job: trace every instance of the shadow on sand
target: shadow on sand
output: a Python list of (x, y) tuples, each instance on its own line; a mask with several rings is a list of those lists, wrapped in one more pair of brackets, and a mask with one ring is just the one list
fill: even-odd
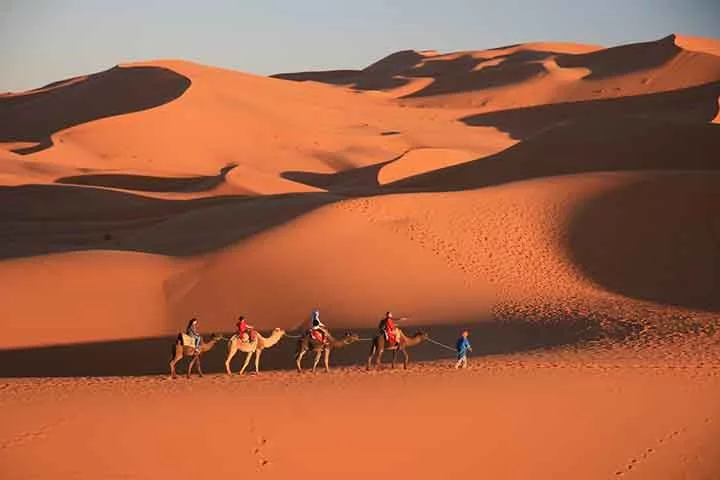
[[(145, 339), (5, 350), (0, 350), (0, 377), (65, 377), (88, 376), (128, 376), (169, 374), (168, 363), (174, 350), (175, 336)], [(599, 338), (601, 332), (591, 320), (575, 319), (552, 323), (521, 320), (484, 322), (467, 325), (408, 327), (404, 329), (409, 335), (420, 330), (428, 332), (434, 340), (453, 347), (462, 328), (469, 327), (475, 356), (514, 353), (573, 344), (581, 341)], [(262, 355), (261, 370), (293, 370), (297, 339), (286, 337)], [(365, 366), (372, 342), (365, 340), (334, 351), (331, 356), (331, 366)], [(447, 359), (449, 363), (455, 359), (455, 353), (431, 343), (426, 342), (408, 349), (411, 362)], [(203, 356), (203, 373), (224, 372), (227, 343), (223, 340)], [(237, 373), (246, 354), (238, 353), (233, 360), (232, 369)], [(369, 338), (376, 333), (376, 329), (354, 329), (363, 338)], [(179, 374), (186, 374), (189, 358), (184, 358), (177, 365)], [(303, 369), (311, 368), (313, 355), (309, 353), (304, 359)], [(388, 367), (393, 353), (385, 352), (382, 363)], [(334, 334), (339, 337), (343, 332), (335, 329)]]
[[(666, 119), (691, 122), (695, 124), (710, 122), (718, 113), (718, 96), (720, 96), (720, 82), (712, 82), (703, 85), (659, 93), (616, 98), (559, 103), (471, 115), (460, 120), (467, 125), (494, 127), (509, 134), (514, 138), (520, 140), (529, 138), (555, 125), (578, 121), (591, 121), (604, 120), (608, 122), (618, 119), (637, 117), (651, 120)], [(597, 136), (608, 142), (615, 141), (611, 138)]]
[(30, 185), (14, 187), (0, 187), (0, 219), (3, 235), (0, 235), (0, 258), (24, 257), (42, 254), (97, 249), (132, 251), (179, 256), (198, 254), (221, 248), (272, 227), (289, 221), (296, 217), (340, 198), (330, 193), (288, 194), (263, 197), (223, 196), (185, 200), (170, 200), (150, 198), (123, 192), (90, 188), (50, 185)]
[(719, 173), (675, 173), (671, 175), (658, 174), (627, 182), (593, 197), (575, 209), (570, 218), (565, 247), (574, 263), (589, 278), (606, 288), (626, 296), (663, 304), (712, 312), (720, 312), (720, 218), (716, 210), (720, 204)]
[(181, 193), (203, 192), (212, 190), (223, 183), (226, 176), (237, 165), (228, 165), (220, 170), (219, 175), (209, 176), (185, 177), (161, 177), (126, 174), (92, 174), (64, 177), (57, 179), (56, 183), (68, 185), (81, 185), (113, 188), (146, 192)]
[(34, 142), (35, 146), (14, 150), (19, 154), (30, 154), (53, 146), (51, 138), (53, 134), (71, 127), (99, 119), (146, 110), (166, 104), (180, 97), (191, 85), (191, 79), (165, 68), (145, 66), (130, 67), (116, 67), (77, 81), (61, 83), (47, 89), (0, 98), (0, 142)]

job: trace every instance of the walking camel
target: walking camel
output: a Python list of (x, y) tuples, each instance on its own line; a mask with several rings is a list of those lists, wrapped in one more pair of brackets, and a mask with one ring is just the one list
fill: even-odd
[(324, 344), (313, 338), (310, 331), (306, 331), (298, 341), (296, 355), (296, 364), (298, 372), (302, 372), (301, 362), (305, 354), (311, 350), (315, 352), (315, 356), (312, 371), (314, 373), (322, 355), (324, 354), (324, 367), (326, 372), (329, 372), (329, 358), (331, 350), (341, 348), (356, 342), (361, 338), (356, 334), (346, 333), (341, 339), (337, 339), (328, 333), (328, 343)]
[(218, 341), (219, 341), (225, 338), (223, 336), (215, 333), (211, 334), (211, 339), (207, 342), (202, 342), (200, 346), (200, 350), (198, 354), (195, 353), (195, 349), (193, 345), (183, 344), (183, 334), (181, 333), (177, 336), (172, 353), (173, 357), (169, 363), (171, 378), (176, 378), (176, 371), (175, 367), (178, 361), (187, 356), (191, 356), (193, 357), (188, 366), (187, 377), (190, 378), (192, 369), (196, 363), (199, 376), (204, 376), (201, 367), (200, 356), (209, 351), (216, 345)]
[(419, 344), (429, 338), (428, 334), (422, 331), (419, 331), (410, 337), (406, 336), (400, 328), (396, 328), (396, 343), (387, 346), (385, 336), (382, 332), (373, 337), (371, 351), (367, 361), (367, 370), (370, 370), (372, 362), (373, 356), (377, 355), (376, 362), (376, 368), (380, 368), (381, 364), (381, 358), (384, 350), (393, 350), (392, 364), (392, 368), (395, 368), (396, 358), (398, 351), (402, 352), (404, 356), (404, 369), (407, 369), (409, 357), (406, 349)]
[(226, 372), (231, 375), (230, 363), (232, 359), (238, 351), (246, 353), (245, 361), (239, 372), (242, 375), (245, 371), (250, 361), (251, 356), (255, 353), (255, 373), (259, 373), (259, 364), (262, 351), (273, 346), (284, 336), (286, 332), (279, 328), (275, 328), (269, 337), (264, 337), (256, 331), (254, 340), (247, 342), (240, 341), (239, 334), (233, 335), (228, 341), (228, 354), (225, 362)]

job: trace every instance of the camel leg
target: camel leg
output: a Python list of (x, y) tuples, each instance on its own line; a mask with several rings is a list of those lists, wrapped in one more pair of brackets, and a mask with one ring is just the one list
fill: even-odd
[(259, 371), (260, 358), (263, 351), (262, 349), (257, 349), (255, 353), (255, 373), (257, 374), (261, 373)]
[(376, 347), (374, 343), (373, 344), (371, 347), (371, 351), (369, 356), (367, 362), (366, 370), (369, 371), (371, 368), (372, 361), (374, 356), (376, 352)]
[(201, 359), (199, 354), (197, 357), (197, 359), (196, 364), (199, 375), (201, 378), (203, 375), (203, 374), (201, 366)]
[(409, 355), (406, 348), (403, 348), (402, 352), (404, 356), (404, 369), (408, 369)]
[(381, 347), (377, 349), (376, 368), (377, 369), (379, 370), (381, 367), (381, 362), (382, 354), (384, 353), (384, 349)]
[(192, 369), (194, 366), (198, 358), (198, 356), (197, 355), (193, 355), (192, 359), (188, 365), (187, 378), (190, 378), (191, 376)]
[(176, 348), (176, 350), (174, 356), (171, 360), (169, 365), (170, 367), (170, 372), (171, 378), (176, 378), (176, 365), (178, 361), (182, 358), (182, 351), (178, 352)]
[(298, 373), (301, 373), (302, 371), (301, 363), (303, 358), (307, 351), (308, 350), (302, 349), (298, 354), (296, 357), (296, 364)]
[(394, 369), (395, 367), (398, 350), (397, 348), (393, 350), (392, 361), (392, 363), (391, 368)]
[(327, 347), (324, 351), (324, 360), (325, 372), (328, 373), (329, 371), (329, 363), (330, 349), (328, 348)]
[(239, 372), (240, 375), (242, 375), (245, 371), (248, 365), (249, 365), (250, 359), (253, 354), (253, 351), (248, 351), (250, 352), (247, 352), (245, 360), (241, 369)]
[(315, 373), (317, 365), (318, 365), (322, 352), (322, 350), (316, 350), (315, 353), (314, 364), (313, 362), (312, 372)]
[(231, 361), (237, 352), (238, 351), (237, 347), (238, 346), (234, 344), (230, 346), (229, 350), (228, 355), (225, 362), (226, 373), (229, 375), (231, 374)]

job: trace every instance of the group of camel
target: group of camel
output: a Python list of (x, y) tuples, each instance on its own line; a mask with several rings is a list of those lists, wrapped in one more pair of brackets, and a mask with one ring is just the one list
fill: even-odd
[[(239, 374), (243, 374), (246, 370), (254, 353), (255, 356), (254, 366), (256, 375), (260, 370), (260, 358), (263, 351), (277, 344), (286, 333), (283, 329), (275, 328), (268, 337), (264, 337), (258, 332), (250, 339), (243, 341), (238, 333), (233, 335), (227, 341), (227, 356), (225, 362), (225, 367), (227, 374), (231, 374), (231, 361), (238, 351), (247, 353)], [(326, 342), (318, 341), (309, 330), (302, 334), (298, 340), (295, 358), (296, 367), (298, 372), (302, 372), (302, 359), (310, 351), (316, 353), (311, 371), (315, 372), (321, 358), (323, 358), (325, 371), (329, 371), (329, 360), (331, 351), (351, 344), (361, 340), (358, 335), (350, 333), (345, 334), (342, 338), (334, 338), (328, 331)], [(380, 367), (382, 354), (386, 350), (393, 352), (391, 368), (395, 367), (397, 353), (402, 352), (404, 356), (403, 367), (407, 369), (409, 358), (406, 348), (414, 346), (428, 339), (429, 335), (422, 330), (409, 337), (399, 328), (395, 328), (395, 343), (387, 344), (384, 333), (377, 333), (372, 339), (371, 351), (367, 361), (367, 369), (370, 370), (374, 357), (376, 369)], [(208, 342), (202, 342), (198, 351), (188, 342), (183, 340), (184, 333), (177, 336), (173, 351), (173, 357), (170, 362), (170, 373), (172, 378), (176, 377), (176, 363), (185, 357), (192, 357), (186, 375), (190, 377), (193, 367), (197, 367), (198, 374), (202, 377), (201, 356), (214, 348), (219, 341), (226, 339), (223, 335), (213, 334)]]

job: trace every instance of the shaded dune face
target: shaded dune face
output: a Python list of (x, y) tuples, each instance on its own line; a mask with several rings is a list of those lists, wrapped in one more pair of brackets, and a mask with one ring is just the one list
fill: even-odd
[(574, 122), (605, 119), (609, 122), (629, 117), (634, 118), (644, 118), (652, 121), (664, 118), (670, 120), (699, 124), (712, 121), (718, 113), (718, 99), (720, 95), (720, 80), (703, 85), (684, 88), (668, 92), (654, 93), (636, 96), (552, 104), (526, 108), (511, 109), (468, 116), (461, 119), (466, 125), (493, 127), (508, 133), (515, 139), (522, 140), (529, 138), (556, 125)]
[(699, 310), (720, 312), (720, 296), (717, 291), (720, 280), (720, 218), (716, 213), (720, 203), (720, 175), (716, 173), (674, 173), (650, 176), (621, 185), (595, 196), (576, 208), (569, 220), (566, 247), (570, 257), (586, 276), (604, 288), (634, 298)]
[[(0, 187), (0, 218), (8, 235), (0, 239), (0, 258), (14, 258), (52, 253), (88, 250), (123, 250), (162, 254), (181, 257), (209, 252), (226, 246), (283, 223), (336, 199), (329, 193), (276, 195), (265, 197), (223, 196), (183, 200), (171, 200), (145, 197), (130, 193), (72, 186), (32, 185), (34, 186)], [(151, 188), (159, 188), (158, 184), (153, 182)]]
[(570, 174), (610, 171), (676, 170), (720, 170), (720, 161), (716, 153), (720, 147), (720, 127), (712, 124), (700, 125), (690, 125), (685, 123), (661, 122), (630, 118), (624, 119), (577, 122), (557, 127), (495, 155), (401, 180), (391, 185), (397, 188), (427, 191), (460, 190), (494, 186), (527, 179)]
[(67, 128), (109, 117), (142, 111), (160, 106), (179, 98), (191, 85), (190, 79), (169, 69), (149, 66), (117, 67), (75, 82), (66, 82), (25, 94), (0, 97), (0, 142), (32, 142), (38, 145), (14, 150), (17, 154), (26, 154), (37, 152), (52, 146), (52, 135)]
[(202, 192), (212, 190), (225, 182), (226, 175), (236, 166), (232, 165), (222, 169), (217, 176), (203, 176), (179, 178), (159, 177), (144, 175), (118, 174), (91, 174), (63, 177), (55, 181), (60, 184), (93, 186), (114, 188), (133, 191), (174, 193), (193, 192)]
[(604, 79), (636, 72), (649, 70), (665, 65), (683, 51), (674, 41), (674, 36), (669, 36), (657, 41), (640, 43), (605, 49), (599, 51), (581, 54), (558, 56), (557, 61), (558, 65), (565, 68), (587, 68), (591, 71), (584, 79), (589, 80)]

